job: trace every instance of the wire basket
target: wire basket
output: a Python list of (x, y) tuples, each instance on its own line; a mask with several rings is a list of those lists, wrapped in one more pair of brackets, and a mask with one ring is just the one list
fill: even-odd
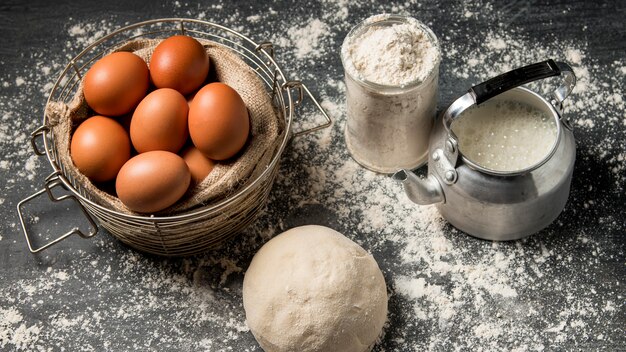
[[(257, 74), (265, 84), (275, 109), (284, 122), (285, 129), (279, 137), (281, 141), (266, 169), (260, 174), (230, 196), (218, 202), (172, 216), (145, 216), (122, 213), (97, 204), (83, 186), (68, 173), (64, 165), (58, 161), (54, 136), (50, 130), (48, 116), (44, 113), (43, 124), (31, 134), (31, 144), (36, 155), (46, 155), (54, 171), (45, 179), (44, 188), (23, 200), (16, 206), (24, 234), (30, 251), (36, 253), (75, 234), (85, 238), (94, 236), (98, 230), (95, 219), (112, 234), (126, 244), (141, 251), (164, 256), (185, 256), (201, 253), (216, 247), (251, 224), (264, 206), (279, 168), (280, 158), (289, 140), (294, 137), (329, 127), (332, 121), (305, 85), (298, 81), (289, 81), (274, 59), (274, 49), (270, 42), (257, 43), (238, 32), (218, 24), (194, 19), (167, 18), (141, 22), (124, 27), (105, 36), (88, 46), (67, 64), (55, 83), (46, 103), (54, 101), (69, 103), (78, 88), (82, 77), (93, 63), (115, 48), (133, 39), (163, 39), (176, 34), (182, 34), (213, 41), (226, 47), (240, 56)], [(22, 209), (24, 205), (45, 192), (54, 203), (68, 199), (76, 200), (91, 226), (91, 231), (86, 233), (76, 228), (38, 247), (33, 246), (33, 238), (29, 236)], [(293, 133), (292, 128), (295, 108), (303, 101), (306, 93), (325, 118), (324, 124)], [(56, 187), (61, 187), (68, 192), (58, 197), (52, 190)]]

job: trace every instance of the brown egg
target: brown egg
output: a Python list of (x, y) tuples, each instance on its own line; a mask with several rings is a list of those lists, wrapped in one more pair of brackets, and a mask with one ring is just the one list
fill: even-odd
[(150, 76), (154, 85), (158, 88), (172, 88), (184, 95), (191, 93), (202, 85), (208, 75), (209, 69), (209, 58), (203, 46), (198, 41), (191, 37), (182, 35), (177, 35), (166, 39), (157, 45), (151, 58), (150, 63)]
[(115, 52), (104, 57), (96, 62), (87, 72), (84, 78), (83, 92), (88, 105), (99, 114), (109, 116), (119, 116), (130, 112), (141, 100), (147, 92), (149, 84), (149, 74), (147, 65), (140, 57), (129, 52)]
[(243, 148), (247, 140), (250, 128), (248, 113), (244, 102), (237, 92), (226, 84), (217, 82), (206, 85), (196, 93), (191, 104), (188, 119), (190, 136), (194, 145), (207, 157), (214, 160), (223, 160), (233, 157)]
[(136, 156), (127, 161), (119, 172), (116, 181), (116, 190), (118, 198), (131, 210), (143, 213), (153, 213), (164, 209), (176, 203), (185, 193), (190, 185), (191, 175), (185, 162), (179, 155), (165, 151), (150, 151)]
[(214, 161), (206, 157), (194, 146), (190, 146), (182, 151), (181, 156), (184, 160), (189, 168), (191, 173), (192, 181), (196, 184), (200, 183), (210, 174), (213, 169), (215, 165)]
[(162, 150), (177, 153), (183, 146), (189, 137), (187, 118), (189, 108), (187, 101), (184, 96), (174, 89), (166, 88), (154, 90), (142, 100), (134, 111), (130, 126), (130, 135), (133, 146), (140, 153), (155, 150)]
[(78, 170), (94, 182), (104, 182), (114, 179), (123, 165), (127, 162), (130, 157), (130, 142), (129, 137), (123, 126), (113, 119), (101, 116), (94, 116), (89, 118), (80, 124), (72, 136), (70, 150), (72, 159)]

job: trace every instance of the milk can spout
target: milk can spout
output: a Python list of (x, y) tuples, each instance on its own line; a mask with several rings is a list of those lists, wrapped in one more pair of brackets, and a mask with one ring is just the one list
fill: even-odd
[(408, 170), (402, 169), (393, 174), (392, 178), (402, 184), (409, 199), (415, 203), (422, 205), (426, 205), (445, 202), (445, 198), (440, 183), (434, 176), (430, 175), (425, 178), (420, 178), (412, 172)]

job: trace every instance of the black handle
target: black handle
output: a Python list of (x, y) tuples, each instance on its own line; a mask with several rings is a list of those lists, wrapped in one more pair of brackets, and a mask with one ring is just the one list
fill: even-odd
[(495, 96), (513, 88), (533, 81), (553, 76), (557, 76), (561, 74), (561, 63), (557, 63), (551, 59), (522, 67), (505, 73), (490, 79), (469, 89), (475, 96), (476, 106)]

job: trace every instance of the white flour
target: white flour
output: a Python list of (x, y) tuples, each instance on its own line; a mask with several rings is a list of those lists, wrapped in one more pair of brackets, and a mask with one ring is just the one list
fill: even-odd
[[(346, 146), (355, 160), (368, 169), (383, 173), (391, 173), (401, 169), (413, 169), (423, 164), (427, 158), (429, 137), (437, 106), (439, 64), (440, 56), (436, 38), (428, 34), (424, 25), (412, 18), (394, 19), (387, 15), (377, 15), (369, 18), (353, 29), (343, 41), (341, 56), (345, 71), (346, 88), (347, 120), (345, 134)], [(369, 82), (386, 86), (372, 86)]]
[[(407, 84), (424, 81), (438, 64), (439, 60), (439, 51), (437, 45), (417, 22), (409, 21), (405, 23), (388, 25), (373, 25), (368, 27), (361, 33), (355, 33), (351, 39), (345, 41), (342, 47), (345, 69), (354, 77), (382, 85), (397, 86), (403, 86)], [(385, 15), (371, 17), (364, 23), (374, 23), (385, 19)]]
[(312, 58), (316, 58), (322, 55), (320, 51), (316, 50), (319, 46), (320, 41), (324, 36), (328, 36), (330, 32), (327, 25), (319, 19), (314, 19), (307, 25), (303, 27), (295, 29), (289, 32), (290, 44), (289, 46), (295, 48), (295, 55), (297, 59)]

